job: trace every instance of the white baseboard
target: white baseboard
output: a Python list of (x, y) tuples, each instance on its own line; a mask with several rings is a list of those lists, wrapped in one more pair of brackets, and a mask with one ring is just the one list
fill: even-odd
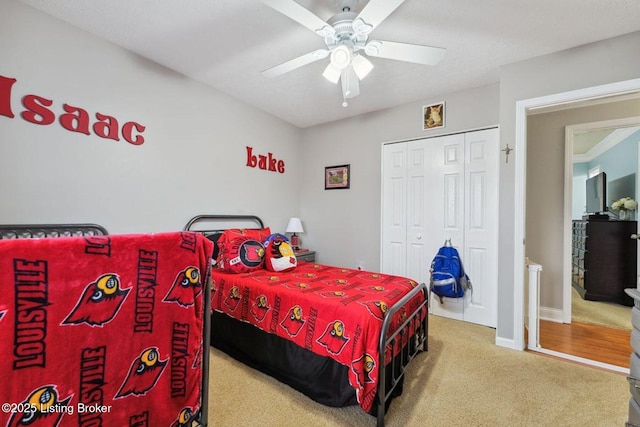
[(495, 343), (497, 346), (518, 350), (523, 350), (515, 347), (515, 342), (513, 339), (509, 339), (496, 336)]
[(560, 309), (545, 307), (541, 306), (539, 312), (539, 318), (542, 320), (550, 321), (558, 323), (563, 323), (563, 311)]

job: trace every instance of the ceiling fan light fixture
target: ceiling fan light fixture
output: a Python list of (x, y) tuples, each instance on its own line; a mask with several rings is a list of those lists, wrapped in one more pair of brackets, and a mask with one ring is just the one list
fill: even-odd
[(333, 49), (330, 56), (330, 60), (332, 65), (336, 68), (340, 70), (344, 69), (351, 63), (352, 57), (351, 51), (348, 47), (344, 45), (340, 45)]
[(360, 80), (364, 79), (370, 72), (374, 67), (372, 63), (366, 58), (361, 55), (355, 55), (352, 60), (353, 69)]
[(340, 78), (341, 74), (341, 70), (335, 67), (330, 63), (329, 63), (322, 74), (324, 78), (331, 82), (335, 84), (337, 84)]

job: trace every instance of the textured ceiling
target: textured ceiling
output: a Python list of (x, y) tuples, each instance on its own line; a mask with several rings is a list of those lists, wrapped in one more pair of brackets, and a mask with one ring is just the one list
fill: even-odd
[[(437, 98), (444, 94), (498, 82), (500, 66), (537, 56), (640, 30), (640, 0), (406, 0), (372, 33), (370, 38), (447, 48), (446, 57), (434, 67), (379, 58), (370, 58), (375, 68), (360, 84), (361, 94), (343, 108), (340, 88), (321, 77), (328, 58), (272, 79), (264, 78), (261, 71), (325, 46), (320, 36), (256, 0), (21, 0), (22, 2), (214, 88), (300, 127), (306, 127), (420, 100)], [(335, 0), (296, 0), (325, 21), (339, 10)], [(359, 12), (368, 0), (360, 0), (354, 11)]]

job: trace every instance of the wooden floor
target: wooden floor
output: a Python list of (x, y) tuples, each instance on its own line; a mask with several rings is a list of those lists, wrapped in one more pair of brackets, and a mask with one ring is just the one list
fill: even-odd
[(603, 327), (584, 323), (574, 322), (566, 324), (540, 320), (540, 328), (539, 332), (540, 344), (542, 348), (559, 352), (620, 367), (629, 368), (632, 349), (630, 343), (630, 331)]

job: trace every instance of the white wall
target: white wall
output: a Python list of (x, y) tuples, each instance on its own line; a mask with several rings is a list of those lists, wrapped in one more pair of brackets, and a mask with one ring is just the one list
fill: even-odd
[[(516, 133), (516, 101), (523, 100), (631, 79), (640, 77), (640, 57), (637, 53), (640, 45), (640, 31), (626, 35), (505, 66), (501, 69), (500, 90), (500, 120), (502, 144), (515, 141)], [(514, 261), (515, 244), (514, 237), (516, 222), (513, 214), (515, 206), (515, 162), (501, 162), (500, 178), (499, 279), (498, 293), (499, 297), (498, 326), (497, 331), (498, 339), (505, 344), (514, 339)], [(539, 174), (557, 174), (555, 169), (559, 166), (554, 162), (535, 172)], [(540, 147), (542, 157), (546, 148)]]
[[(300, 130), (263, 112), (66, 24), (20, 3), (2, 1), (0, 7), (0, 75), (18, 79), (13, 88), (11, 101), (15, 119), (0, 115), (0, 223), (42, 223), (97, 222), (113, 233), (179, 230), (197, 213), (250, 213), (259, 215), (276, 231), (283, 231), (288, 218), (299, 214), (299, 182)], [(57, 122), (44, 126), (30, 123), (20, 118), (22, 96), (34, 94), (53, 100), (52, 110), (58, 115), (63, 113), (62, 104), (67, 103), (87, 110), (94, 121), (96, 111), (113, 116), (120, 121), (136, 121), (146, 126), (144, 144), (138, 146), (68, 131)], [(246, 145), (263, 154), (270, 152), (285, 163), (285, 174), (280, 174), (246, 167)]]
[[(324, 263), (354, 268), (360, 263), (366, 269), (378, 272), (380, 268), (381, 159), (382, 144), (386, 142), (429, 137), (497, 125), (499, 108), (498, 101), (499, 89), (497, 84), (441, 96), (349, 119), (305, 129), (303, 136), (304, 145), (301, 161), (301, 215), (306, 229), (302, 236), (303, 245), (318, 250), (318, 260)], [(351, 164), (351, 188), (343, 190), (324, 190), (324, 167), (342, 164)], [(446, 105), (446, 128), (423, 131), (422, 106), (444, 101)]]

